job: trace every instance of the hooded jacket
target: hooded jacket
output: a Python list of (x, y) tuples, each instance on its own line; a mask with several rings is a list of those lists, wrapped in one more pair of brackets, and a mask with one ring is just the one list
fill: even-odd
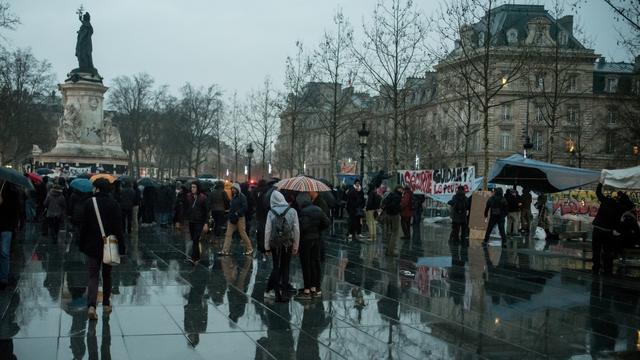
[(237, 191), (233, 196), (230, 203), (229, 216), (230, 218), (234, 217), (237, 218), (244, 217), (248, 206), (246, 197), (241, 191), (240, 185), (238, 183), (234, 183), (233, 186)]
[(506, 216), (508, 212), (508, 206), (507, 202), (504, 198), (502, 188), (497, 188), (492, 196), (488, 200), (485, 207), (484, 214), (485, 217), (492, 216)]
[[(296, 212), (294, 209), (290, 209), (286, 214), (286, 221), (293, 223), (293, 252), (297, 252), (299, 247), (300, 235), (300, 229), (298, 217)], [(270, 204), (271, 210), (275, 211), (278, 214), (282, 214), (289, 206), (281, 192), (274, 190), (271, 195)], [(269, 211), (267, 218), (265, 229), (265, 250), (270, 251), (270, 245), (272, 228), (275, 216), (272, 211)]]
[(451, 215), (452, 223), (461, 223), (463, 224), (467, 222), (467, 212), (469, 209), (467, 199), (465, 195), (464, 191), (457, 191), (453, 197), (448, 203), (451, 207)]
[(210, 207), (212, 211), (223, 212), (228, 208), (229, 204), (229, 200), (226, 193), (224, 189), (224, 184), (221, 182), (217, 182), (214, 188), (209, 197), (210, 203)]
[(301, 238), (303, 243), (310, 241), (318, 240), (320, 238), (321, 232), (330, 225), (330, 220), (320, 207), (312, 204), (311, 199), (308, 193), (300, 193), (296, 198), (296, 202), (300, 208), (299, 219)]
[(47, 209), (46, 213), (46, 217), (50, 218), (55, 217), (60, 217), (66, 215), (66, 200), (63, 194), (62, 190), (54, 188), (50, 191), (45, 200), (44, 205)]

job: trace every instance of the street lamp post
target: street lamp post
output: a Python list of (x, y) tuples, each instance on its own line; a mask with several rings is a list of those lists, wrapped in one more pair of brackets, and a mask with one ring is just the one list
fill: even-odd
[(254, 151), (250, 142), (246, 150), (248, 157), (248, 168), (247, 175), (248, 175), (247, 179), (247, 183), (249, 183), (251, 178), (251, 170), (252, 158)]
[(369, 135), (369, 131), (366, 127), (366, 124), (364, 120), (362, 123), (362, 127), (358, 132), (359, 140), (359, 144), (361, 148), (360, 161), (360, 179), (363, 184), (364, 181), (364, 157), (365, 149), (367, 145), (367, 139)]
[(569, 159), (569, 165), (574, 167), (573, 162), (576, 152), (576, 145), (573, 139), (569, 138), (566, 142), (565, 144), (566, 150), (568, 153), (570, 158)]

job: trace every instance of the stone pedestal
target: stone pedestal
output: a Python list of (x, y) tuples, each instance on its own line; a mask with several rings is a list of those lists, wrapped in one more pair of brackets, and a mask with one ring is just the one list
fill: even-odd
[(45, 164), (54, 164), (58, 167), (98, 167), (113, 168), (112, 172), (122, 172), (127, 163), (127, 156), (122, 149), (119, 130), (112, 124), (112, 115), (105, 116), (103, 109), (104, 94), (108, 88), (103, 85), (99, 75), (88, 73), (74, 73), (63, 83), (58, 86), (63, 97), (64, 113), (59, 122), (56, 146), (49, 152), (39, 156), (37, 160)]

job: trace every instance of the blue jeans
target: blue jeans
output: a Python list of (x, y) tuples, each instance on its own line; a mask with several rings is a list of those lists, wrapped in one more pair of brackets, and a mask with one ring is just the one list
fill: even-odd
[(13, 233), (10, 231), (4, 231), (0, 233), (0, 283), (8, 283), (9, 278), (10, 264), (10, 252), (12, 236)]

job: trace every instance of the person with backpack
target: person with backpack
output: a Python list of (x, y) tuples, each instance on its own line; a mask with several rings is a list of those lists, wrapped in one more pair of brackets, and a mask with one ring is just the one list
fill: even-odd
[(58, 239), (59, 230), (64, 221), (64, 217), (66, 213), (67, 202), (63, 194), (62, 188), (56, 184), (49, 192), (44, 202), (46, 219), (48, 226), (49, 232), (52, 242), (56, 243)]
[(487, 244), (493, 228), (497, 225), (502, 241), (502, 245), (505, 246), (507, 241), (504, 225), (505, 218), (508, 212), (508, 206), (507, 202), (504, 198), (502, 188), (496, 188), (494, 193), (488, 200), (485, 207), (484, 215), (488, 223), (483, 244)]
[(241, 192), (241, 188), (238, 183), (234, 183), (232, 187), (232, 198), (229, 211), (227, 229), (223, 246), (223, 249), (218, 254), (222, 256), (226, 256), (230, 255), (231, 242), (234, 234), (237, 231), (244, 244), (245, 251), (242, 253), (246, 256), (253, 256), (253, 249), (252, 244), (246, 232), (246, 219), (245, 215), (248, 210), (248, 206), (246, 196)]
[(106, 316), (111, 313), (112, 308), (110, 304), (111, 284), (111, 265), (103, 264), (103, 248), (104, 242), (99, 223), (98, 215), (103, 226), (105, 236), (115, 235), (118, 240), (118, 251), (121, 256), (125, 254), (125, 245), (122, 228), (122, 223), (120, 206), (110, 195), (110, 185), (106, 179), (98, 179), (93, 182), (94, 196), (85, 201), (82, 213), (80, 235), (78, 244), (81, 252), (87, 255), (87, 262), (89, 277), (87, 289), (87, 296), (88, 316), (90, 320), (98, 320), (96, 311), (99, 279), (100, 271), (102, 274), (103, 294), (102, 296), (103, 312)]
[(289, 269), (291, 256), (298, 253), (300, 238), (300, 230), (298, 216), (295, 210), (291, 208), (284, 198), (283, 194), (276, 190), (273, 190), (270, 200), (270, 209), (267, 217), (265, 229), (265, 250), (268, 255), (272, 256), (273, 262), (273, 267), (268, 282), (265, 294), (265, 298), (274, 298), (278, 301), (287, 302), (288, 298), (286, 295), (288, 291), (289, 277)]
[(450, 241), (457, 243), (464, 238), (465, 228), (467, 221), (467, 217), (469, 209), (467, 199), (465, 195), (465, 188), (462, 186), (458, 186), (456, 193), (448, 203), (450, 206), (451, 211), (452, 229), (450, 237)]
[(382, 202), (381, 207), (388, 223), (385, 227), (384, 239), (388, 245), (386, 256), (397, 256), (396, 249), (396, 243), (400, 234), (400, 223), (401, 203), (403, 187), (399, 185), (394, 188), (394, 190), (387, 195)]
[(304, 282), (304, 290), (298, 294), (298, 298), (302, 300), (308, 300), (314, 297), (322, 297), (321, 286), (321, 232), (330, 225), (330, 220), (323, 210), (318, 206), (312, 204), (310, 195), (307, 193), (301, 193), (295, 198), (299, 208), (300, 244), (300, 261), (302, 269)]
[(189, 228), (190, 240), (192, 241), (191, 260), (195, 265), (200, 259), (200, 239), (202, 235), (208, 232), (208, 217), (209, 211), (206, 196), (201, 190), (200, 183), (194, 180), (191, 185), (191, 190), (186, 197), (186, 217), (189, 223)]

